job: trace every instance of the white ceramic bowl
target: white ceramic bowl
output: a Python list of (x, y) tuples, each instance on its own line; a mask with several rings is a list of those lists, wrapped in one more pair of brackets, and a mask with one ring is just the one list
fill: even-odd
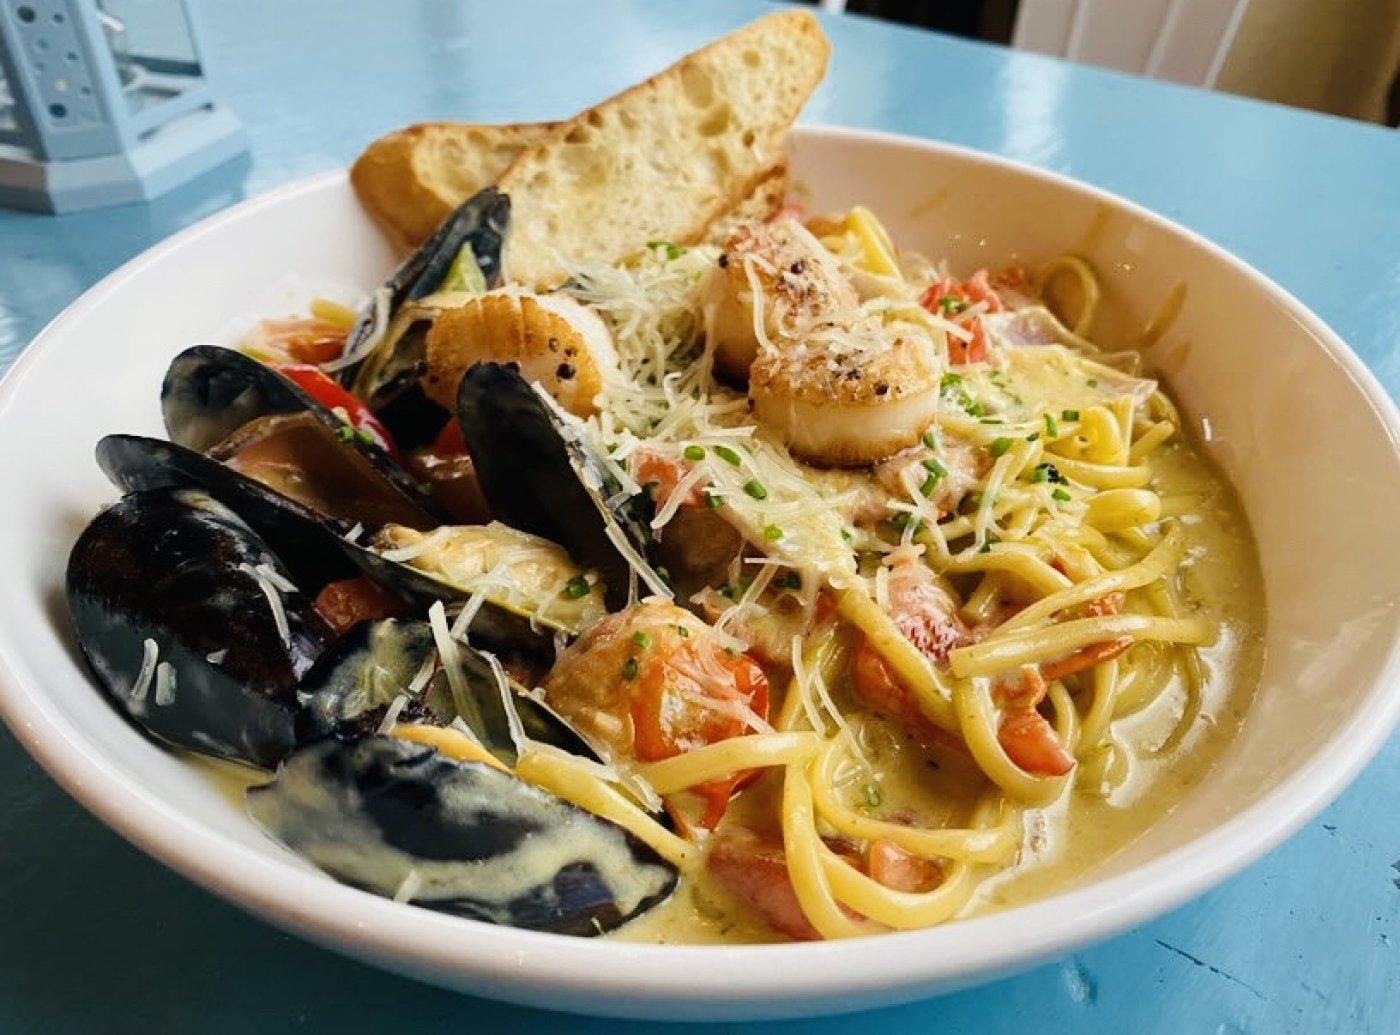
[(1180, 315), (1154, 355), (1190, 411), (1208, 421), (1210, 448), (1239, 488), (1257, 535), (1268, 594), (1267, 662), (1255, 706), (1218, 769), (1155, 828), (1075, 885), (1033, 905), (940, 928), (848, 943), (723, 948), (650, 946), (572, 939), (493, 927), (386, 901), (337, 884), (277, 848), (187, 764), (137, 735), (97, 693), (73, 646), (60, 584), (66, 556), (83, 524), (114, 495), (92, 460), (97, 438), (112, 431), (159, 434), (158, 387), (168, 359), (191, 342), (222, 338), (232, 324), (287, 307), (289, 273), (369, 289), (392, 267), (391, 256), (338, 172), (289, 186), (207, 220), (132, 261), (87, 293), (40, 335), (0, 388), (0, 571), (0, 710), (23, 744), (72, 795), (137, 846), (212, 890), (292, 932), (399, 972), (474, 993), (542, 1006), (617, 1015), (717, 1019), (835, 1012), (917, 998), (1017, 969), (1137, 924), (1206, 889), (1276, 845), (1334, 797), (1374, 754), (1397, 720), (1400, 558), (1392, 524), (1400, 508), (1400, 420), (1379, 385), (1329, 329), (1281, 289), (1214, 246), (1167, 221), (1099, 191), (999, 159), (915, 140), (836, 130), (804, 129), (794, 138), (795, 171), (815, 209), (870, 204), (900, 241), (965, 269), (1075, 250), (1096, 264), (1106, 285), (1104, 340), (1128, 340), (1179, 284), (1186, 290)]

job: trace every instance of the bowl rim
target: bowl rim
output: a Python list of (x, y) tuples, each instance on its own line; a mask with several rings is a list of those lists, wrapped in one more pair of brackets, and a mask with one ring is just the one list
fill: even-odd
[[(618, 1015), (721, 1016), (740, 1005), (767, 1006), (773, 1016), (828, 1012), (906, 1000), (1019, 969), (1142, 923), (1209, 889), (1276, 847), (1334, 799), (1373, 758), (1400, 719), (1400, 640), (1393, 644), (1360, 709), (1293, 774), (1240, 813), (1180, 847), (1118, 875), (1006, 910), (926, 930), (883, 934), (853, 950), (843, 942), (740, 946), (660, 945), (576, 938), (505, 928), (412, 908), (342, 885), (292, 860), (262, 854), (165, 803), (113, 765), (52, 703), (7, 632), (0, 628), (0, 714), (25, 748), (67, 793), (132, 844), (203, 887), (288, 930), (400, 971), (504, 999), (553, 1003)], [(842, 127), (799, 125), (793, 133), (797, 151), (807, 142), (894, 146), (1010, 171), (1098, 201), (1181, 238), (1242, 274), (1305, 328), (1365, 399), (1396, 452), (1400, 454), (1400, 412), (1370, 370), (1319, 317), (1270, 278), (1194, 231), (1106, 190), (1015, 160), (951, 144), (906, 135)], [(102, 303), (148, 266), (254, 212), (345, 185), (348, 173), (340, 168), (283, 185), (199, 221), (126, 262), (81, 295), (36, 335), (0, 383), (0, 415), (22, 389), (32, 367), (67, 325)]]

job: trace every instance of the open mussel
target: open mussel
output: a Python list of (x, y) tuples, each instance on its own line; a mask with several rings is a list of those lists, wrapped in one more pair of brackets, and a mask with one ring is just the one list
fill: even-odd
[(636, 506), (638, 499), (614, 502), (625, 495), (619, 482), (574, 423), (544, 401), (513, 365), (479, 362), (465, 373), (458, 392), (458, 418), (482, 488), (494, 513), (507, 524), (562, 545), (577, 562), (600, 573), (610, 611), (626, 606), (634, 578), (640, 578), (652, 593), (670, 595), (665, 582), (645, 558), (652, 539), (650, 527)]
[(429, 400), (418, 386), (424, 364), (426, 332), (436, 310), (423, 301), (441, 292), (484, 291), (500, 285), (502, 248), (510, 217), (510, 198), (490, 186), (462, 203), (370, 299), (347, 338), (344, 353), (338, 364), (342, 378), (391, 429), (405, 449), (428, 442), (452, 415)]
[[(99, 442), (96, 455), (104, 474), (123, 492), (168, 488), (201, 489), (225, 503), (252, 527), (291, 570), (293, 579), (313, 595), (329, 582), (364, 576), (403, 602), (405, 614), (422, 615), (437, 601), (455, 607), (470, 599), (471, 592), (410, 565), (381, 555), (367, 544), (368, 535), (354, 536), (354, 528), (342, 519), (318, 513), (230, 467), (200, 453), (163, 440), (130, 435), (108, 435)], [(471, 624), (472, 639), (510, 661), (529, 666), (547, 664), (554, 655), (554, 636), (573, 633), (546, 614), (537, 614), (513, 599), (487, 595)], [(415, 534), (405, 526), (395, 526), (401, 535)]]
[(663, 900), (676, 887), (677, 870), (626, 831), (483, 762), (458, 762), (422, 745), (382, 735), (349, 742), (325, 739), (293, 753), (270, 784), (248, 791), (248, 811), (266, 832), (338, 880), (384, 896), (485, 922), (586, 937), (611, 930)]
[(398, 722), (446, 726), (460, 719), (483, 746), (506, 765), (515, 765), (517, 753), (503, 694), (508, 694), (525, 736), (578, 755), (593, 756), (592, 750), (564, 721), (530, 695), (502, 669), (492, 665), (487, 657), (463, 642), (452, 645), (451, 674), (439, 659), (439, 645), (429, 622), (388, 620), (358, 625), (329, 648), (301, 681), (303, 708), (298, 727), (299, 739), (307, 742), (327, 736), (353, 740), (376, 732), (392, 707)]
[(137, 727), (168, 745), (266, 767), (275, 766), (293, 748), (298, 685), (331, 636), (270, 547), (233, 511), (203, 491), (165, 488), (131, 493), (97, 515), (80, 536), (70, 555), (66, 579), (67, 598), (79, 644), (108, 696)]
[(327, 408), (277, 371), (232, 349), (198, 345), (183, 352), (170, 365), (161, 389), (161, 404), (166, 427), (174, 443), (209, 455), (324, 515), (375, 526), (391, 521), (416, 528), (432, 528), (449, 518), (373, 438), (356, 432), (344, 416)]
[(327, 582), (359, 575), (359, 569), (346, 555), (342, 539), (354, 526), (339, 518), (320, 514), (205, 455), (164, 440), (115, 433), (100, 440), (96, 450), (97, 463), (112, 483), (125, 493), (167, 488), (203, 490), (228, 505), (262, 537), (277, 556), (285, 559), (296, 581), (312, 590)]

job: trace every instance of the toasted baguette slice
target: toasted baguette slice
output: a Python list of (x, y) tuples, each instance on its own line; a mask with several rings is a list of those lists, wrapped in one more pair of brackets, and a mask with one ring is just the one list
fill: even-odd
[(555, 286), (568, 277), (560, 258), (623, 261), (657, 239), (689, 244), (700, 239), (714, 220), (749, 194), (763, 170), (779, 160), (788, 128), (824, 74), (831, 47), (810, 12), (791, 10), (764, 17), (692, 54), (660, 74), (563, 123), (515, 161), (497, 183), (512, 198), (512, 222), (503, 265), (508, 280), (542, 288)]
[(364, 207), (400, 247), (417, 247), (461, 202), (495, 181), (520, 154), (545, 138), (556, 124), (550, 123), (502, 125), (481, 125), (447, 122), (418, 124), (393, 132), (371, 143), (352, 166), (349, 177)]

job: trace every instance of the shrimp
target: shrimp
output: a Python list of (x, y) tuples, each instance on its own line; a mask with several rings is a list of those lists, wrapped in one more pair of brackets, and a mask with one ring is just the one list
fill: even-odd
[[(728, 649), (716, 631), (691, 613), (667, 601), (650, 598), (602, 620), (563, 653), (544, 681), (545, 701), (614, 760), (658, 761), (733, 737), (768, 729), (769, 683), (762, 669), (748, 654)], [(708, 805), (700, 825), (712, 828), (720, 819), (733, 792), (750, 776), (738, 773), (731, 778), (692, 788)]]
[[(910, 552), (897, 556), (888, 572), (889, 610), (895, 624), (909, 641), (936, 665), (944, 665), (951, 649), (973, 642), (974, 635), (958, 614), (957, 604), (930, 569)], [(881, 655), (863, 639), (853, 657), (853, 687), (857, 696), (875, 711), (897, 723), (927, 747), (962, 748), (951, 735), (934, 724), (922, 711)]]
[(1012, 762), (1028, 773), (1044, 776), (1063, 776), (1076, 766), (1076, 760), (1063, 744), (1053, 726), (1037, 709), (1047, 692), (1046, 679), (1035, 666), (1027, 666), (1018, 682), (1000, 684), (998, 689), (1006, 701), (998, 731), (998, 742)]
[[(723, 252), (702, 286), (702, 303), (709, 314), (706, 332), (720, 370), (739, 381), (745, 380), (759, 351), (760, 337), (756, 330), (756, 310), (761, 310), (762, 336), (770, 341), (791, 333), (794, 326), (815, 324), (858, 305), (858, 295), (820, 244), (790, 218), (770, 223), (752, 223), (741, 227), (726, 241)], [(755, 305), (754, 283), (762, 296)]]
[[(990, 467), (990, 458), (986, 451), (960, 439), (945, 434), (941, 454), (921, 445), (902, 451), (877, 465), (874, 472), (876, 482), (895, 499), (908, 499), (912, 486), (919, 487), (932, 481), (927, 497), (932, 505), (942, 514), (952, 513)], [(887, 508), (881, 516), (889, 516)]]

